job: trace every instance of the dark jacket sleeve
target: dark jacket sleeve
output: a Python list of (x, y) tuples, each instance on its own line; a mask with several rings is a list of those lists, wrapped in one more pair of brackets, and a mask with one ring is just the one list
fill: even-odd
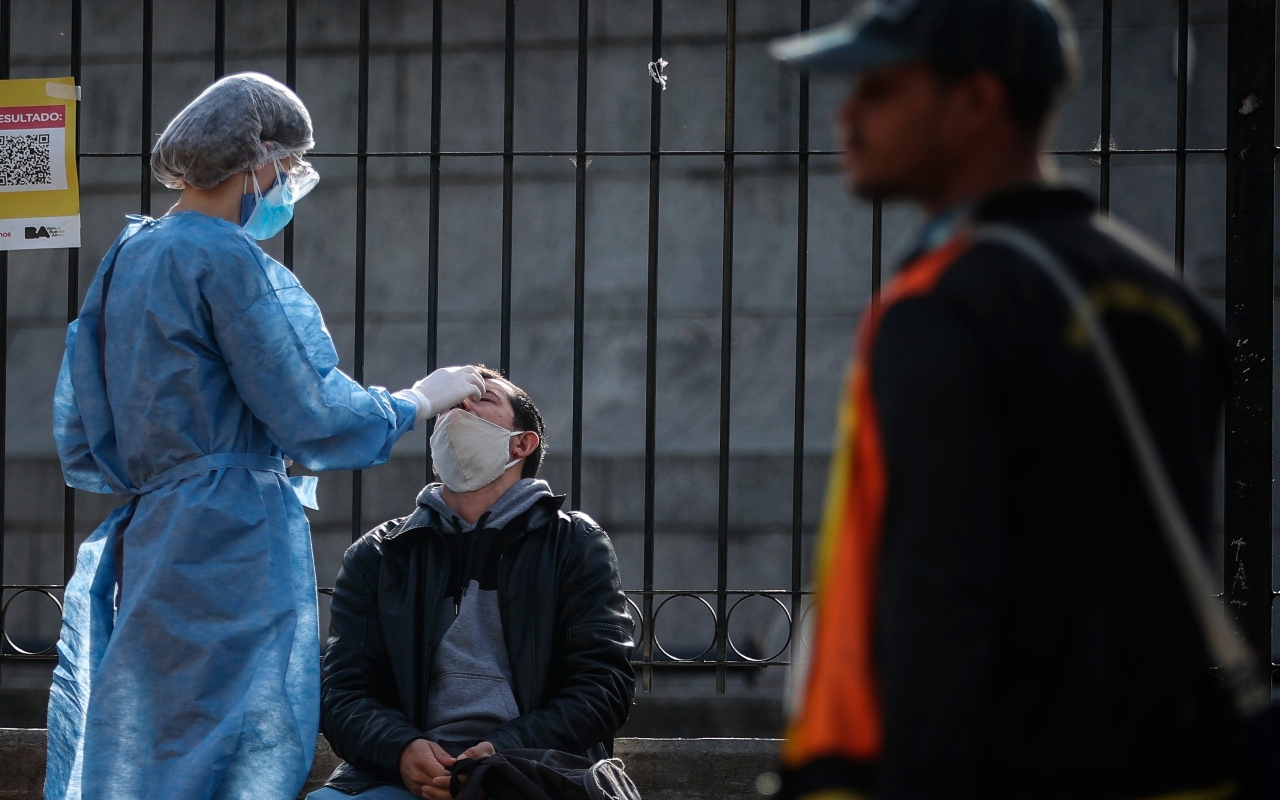
[(931, 295), (902, 301), (886, 313), (872, 356), (872, 389), (880, 421), (888, 488), (881, 552), (875, 640), (883, 703), (884, 743), (879, 781), (884, 796), (970, 796), (986, 719), (992, 697), (1006, 475), (990, 351), (975, 320), (939, 296)]
[(606, 533), (588, 519), (574, 518), (574, 545), (566, 560), (561, 584), (565, 587), (556, 622), (557, 648), (552, 671), (560, 676), (559, 690), (542, 707), (502, 724), (487, 737), (498, 750), (535, 747), (582, 753), (597, 743), (610, 741), (626, 719), (634, 696), (635, 676), (629, 660), (634, 649), (634, 625), (621, 584), (616, 556)]
[(323, 664), (321, 729), (336, 754), (353, 766), (390, 780), (399, 780), (399, 757), (408, 743), (424, 735), (396, 706), (394, 679), (379, 624), (376, 590), (381, 554), (379, 532), (393, 528), (399, 521), (393, 521), (368, 534), (347, 550), (332, 594), (330, 636)]

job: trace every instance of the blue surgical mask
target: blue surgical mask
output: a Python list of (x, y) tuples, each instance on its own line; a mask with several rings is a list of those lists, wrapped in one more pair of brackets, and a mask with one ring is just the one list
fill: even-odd
[[(242, 194), (242, 203), (240, 219), (241, 226), (246, 225), (263, 195), (259, 190), (252, 193), (246, 193)], [(268, 188), (268, 192), (279, 183), (279, 176), (277, 176)], [(247, 190), (249, 176), (246, 174), (245, 184)]]
[(254, 191), (252, 195), (245, 193), (242, 197), (241, 226), (258, 241), (269, 239), (279, 233), (292, 220), (294, 204), (309, 192), (318, 180), (318, 176), (308, 163), (296, 159), (294, 167), (287, 174), (281, 171), (278, 160), (274, 165), (276, 174), (275, 178), (264, 193), (259, 187), (255, 176), (251, 173), (246, 174), (246, 183), (252, 178)]

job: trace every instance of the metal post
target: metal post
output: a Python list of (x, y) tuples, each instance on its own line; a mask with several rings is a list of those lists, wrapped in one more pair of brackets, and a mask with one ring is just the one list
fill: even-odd
[(214, 51), (214, 77), (215, 81), (225, 75), (226, 47), (226, 0), (215, 0)]
[[(433, 0), (431, 89), (430, 94), (430, 159), (429, 166), (427, 287), (428, 291), (427, 322), (427, 373), (436, 369), (438, 352), (439, 222), (440, 205), (442, 54), (442, 0)], [(429, 441), (436, 420), (432, 418), (426, 424), (426, 480), (429, 484), (433, 479), (432, 462)]]
[[(354, 378), (359, 383), (364, 383), (365, 349), (366, 253), (368, 166), (369, 89), (369, 0), (361, 0), (359, 7), (359, 52), (356, 211)], [(351, 536), (353, 542), (362, 535), (362, 506), (363, 472), (357, 469), (352, 476), (352, 521)]]
[(873, 199), (872, 220), (872, 257), (871, 270), (872, 290), (871, 307), (873, 311), (879, 305), (879, 295), (882, 283), (882, 242), (883, 220), (883, 201), (879, 196)]
[(1103, 0), (1102, 64), (1099, 151), (1100, 175), (1099, 194), (1100, 208), (1104, 213), (1109, 212), (1110, 190), (1111, 142), (1111, 88), (1113, 0)]
[(296, 90), (297, 80), (298, 17), (298, 0), (287, 0), (286, 7), (286, 85)]
[(1275, 40), (1276, 8), (1273, 0), (1228, 0), (1226, 203), (1226, 300), (1228, 335), (1231, 348), (1231, 390), (1226, 411), (1225, 472), (1225, 587), (1227, 602), (1248, 643), (1270, 664), (1272, 539), (1273, 279), (1275, 120)]
[[(0, 251), (0, 421), (6, 420), (7, 383), (7, 303), (8, 251)], [(7, 528), (5, 521), (5, 479), (6, 465), (4, 457), (7, 425), (0, 424), (0, 605), (4, 601), (5, 543)], [(11, 21), (11, 0), (0, 0), (0, 80), (9, 79), (10, 73), (12, 28)], [(5, 652), (5, 639), (0, 635), (0, 678), (2, 673)], [(0, 619), (0, 634), (4, 634), (3, 619)]]
[(511, 332), (512, 231), (513, 214), (514, 80), (515, 0), (507, 0), (504, 45), (504, 115), (502, 229), (500, 329), (500, 372), (510, 378)]
[(142, 63), (142, 110), (140, 181), (140, 212), (145, 215), (151, 215), (151, 185), (150, 152), (152, 144), (152, 99), (153, 77), (153, 0), (143, 0)]
[[(72, 487), (64, 485), (63, 490), (63, 585), (68, 583), (74, 570), (75, 558), (75, 515), (76, 493)], [(82, 0), (71, 0), (71, 73), (76, 86), (82, 85)], [(69, 324), (78, 316), (79, 302), (79, 248), (70, 248), (68, 254), (66, 318)], [(80, 130), (79, 101), (77, 101), (77, 122), (75, 136), (75, 150), (78, 176), (80, 173)]]
[[(650, 153), (649, 157), (648, 268), (646, 315), (646, 362), (643, 587), (642, 609), (643, 629), (642, 653), (643, 657), (642, 687), (645, 692), (652, 691), (652, 666), (654, 647), (653, 604), (655, 543), (656, 455), (656, 391), (657, 369), (658, 257), (660, 206), (662, 87), (655, 80), (651, 86)], [(662, 0), (653, 0), (652, 13), (651, 61), (658, 62), (662, 52)]]
[[(298, 17), (297, 0), (287, 0), (286, 9), (286, 85), (296, 90), (297, 84), (297, 39)], [(292, 271), (294, 266), (295, 222), (292, 218), (285, 228), (283, 242), (283, 265)]]
[(719, 695), (725, 693), (728, 628), (727, 586), (729, 485), (731, 412), (731, 378), (733, 291), (733, 259), (735, 154), (736, 0), (726, 0), (726, 49), (723, 196), (721, 344), (717, 544), (716, 659), (716, 690)]
[[(806, 387), (808, 206), (809, 194), (809, 119), (810, 90), (808, 73), (799, 76), (798, 133), (797, 252), (795, 386), (794, 391), (792, 519), (791, 544), (791, 599), (790, 606), (792, 646), (794, 651), (802, 609), (802, 594), (804, 454)], [(810, 0), (801, 0), (801, 31), (808, 30), (810, 26)]]
[(571, 471), (570, 506), (575, 510), (581, 508), (584, 344), (585, 290), (586, 171), (587, 167), (586, 141), (587, 121), (587, 76), (588, 0), (579, 0), (577, 52), (577, 130), (575, 156), (575, 235), (572, 394)]
[(1177, 85), (1176, 179), (1175, 196), (1175, 227), (1174, 250), (1176, 275), (1181, 279), (1184, 273), (1185, 241), (1186, 161), (1188, 71), (1189, 22), (1188, 15), (1188, 0), (1179, 0), (1178, 18)]

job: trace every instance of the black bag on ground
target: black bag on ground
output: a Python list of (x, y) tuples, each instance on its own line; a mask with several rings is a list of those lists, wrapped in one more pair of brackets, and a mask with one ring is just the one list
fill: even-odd
[(459, 759), (450, 769), (451, 780), (450, 793), (460, 800), (478, 800), (481, 787), (490, 800), (640, 800), (640, 794), (626, 773), (620, 759), (609, 759), (593, 762), (585, 758), (554, 750), (518, 749), (497, 753), (479, 761), (469, 758)]

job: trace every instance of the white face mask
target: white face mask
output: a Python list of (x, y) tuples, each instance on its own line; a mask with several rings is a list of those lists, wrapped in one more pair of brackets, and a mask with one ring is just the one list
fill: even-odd
[(460, 408), (456, 408), (438, 417), (430, 443), (435, 470), (447, 488), (459, 493), (475, 491), (493, 482), (521, 459), (509, 460), (509, 439), (525, 431), (509, 431)]

